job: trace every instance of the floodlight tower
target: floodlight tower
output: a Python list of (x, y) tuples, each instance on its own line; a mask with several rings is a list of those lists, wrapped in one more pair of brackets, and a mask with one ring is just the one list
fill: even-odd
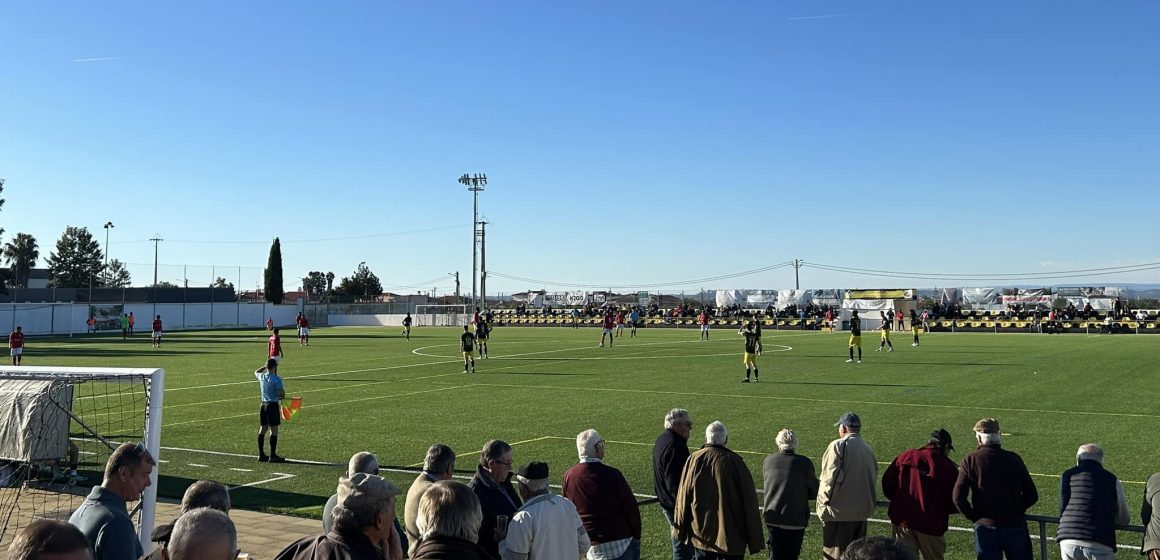
[(473, 196), (472, 246), (473, 250), (472, 275), (472, 307), (479, 306), (477, 287), (478, 283), (478, 266), (480, 242), (480, 236), (478, 212), (478, 193), (484, 190), (487, 183), (486, 174), (477, 173), (473, 175), (464, 174), (458, 179), (459, 183), (467, 187)]

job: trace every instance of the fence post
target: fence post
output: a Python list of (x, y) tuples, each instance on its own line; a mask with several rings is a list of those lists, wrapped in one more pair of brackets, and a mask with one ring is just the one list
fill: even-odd
[(1042, 520), (1038, 520), (1039, 528), (1041, 560), (1048, 560), (1047, 547), (1046, 526), (1046, 522)]

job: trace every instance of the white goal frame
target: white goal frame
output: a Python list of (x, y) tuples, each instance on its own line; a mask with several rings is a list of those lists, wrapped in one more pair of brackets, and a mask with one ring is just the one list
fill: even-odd
[(142, 496), (138, 532), (138, 537), (143, 550), (150, 550), (152, 546), (151, 536), (155, 522), (160, 461), (162, 416), (164, 393), (165, 370), (160, 368), (120, 368), (29, 366), (0, 366), (0, 379), (18, 379), (53, 381), (71, 378), (75, 379), (94, 378), (109, 380), (123, 378), (123, 382), (131, 382), (144, 378), (149, 378), (148, 406), (145, 411), (144, 444), (156, 463), (150, 475), (150, 484), (145, 490)]

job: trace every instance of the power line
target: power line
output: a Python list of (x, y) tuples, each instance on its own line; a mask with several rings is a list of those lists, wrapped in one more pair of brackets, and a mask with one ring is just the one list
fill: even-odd
[(1003, 282), (1065, 279), (1116, 275), (1160, 269), (1160, 262), (1120, 266), (1056, 271), (1008, 273), (957, 274), (951, 273), (932, 273), (863, 269), (807, 262), (804, 266), (827, 271), (858, 275), (915, 280), (949, 281), (953, 280), (974, 281), (999, 281)]
[(558, 282), (515, 276), (493, 271), (488, 272), (489, 276), (495, 276), (511, 280), (526, 282), (537, 285), (585, 288), (649, 288), (668, 287), (697, 284), (741, 277), (783, 268), (795, 265), (792, 261), (787, 261), (782, 263), (745, 271), (709, 277), (678, 281), (650, 283), (615, 283), (591, 284), (564, 282)]
[[(282, 244), (293, 243), (309, 243), (346, 241), (409, 235), (466, 228), (464, 225), (450, 225), (404, 231), (337, 237), (306, 239), (297, 239), (281, 240)], [(171, 243), (192, 244), (232, 244), (236, 245), (259, 244), (263, 245), (270, 244), (269, 240), (254, 241), (238, 240), (166, 240)], [(136, 243), (141, 241), (123, 241), (119, 243)]]

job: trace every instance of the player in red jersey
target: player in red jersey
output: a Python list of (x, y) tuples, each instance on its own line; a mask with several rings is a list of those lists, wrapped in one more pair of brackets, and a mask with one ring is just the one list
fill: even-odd
[(608, 346), (612, 348), (613, 342), (613, 337), (614, 317), (611, 309), (606, 310), (602, 321), (602, 333), (600, 347), (604, 346), (605, 337), (607, 336), (608, 340)]
[(21, 326), (17, 326), (15, 330), (11, 333), (10, 333), (8, 341), (13, 365), (17, 366), (21, 365), (22, 356), (24, 347), (24, 336)]
[(615, 336), (619, 337), (622, 336), (625, 324), (625, 317), (624, 312), (621, 310), (616, 313), (615, 320), (616, 329)]
[(477, 335), (479, 331), (480, 326), (483, 321), (481, 313), (480, 307), (476, 306), (470, 323), (475, 326), (474, 327)]
[(825, 326), (829, 333), (833, 334), (834, 330), (834, 314), (832, 309), (827, 309), (824, 316)]
[(305, 346), (309, 346), (309, 335), (310, 337), (309, 323), (308, 319), (300, 312), (296, 319), (296, 323), (300, 345)]
[(698, 316), (698, 320), (700, 327), (700, 340), (709, 340), (709, 315), (707, 310), (703, 309)]
[(272, 333), (268, 340), (268, 358), (277, 361), (279, 364), (283, 357), (283, 351), (281, 345), (281, 341), (278, 328), (273, 328)]
[(152, 322), (151, 335), (151, 341), (152, 347), (157, 348), (161, 346), (163, 327), (162, 321), (157, 314)]

